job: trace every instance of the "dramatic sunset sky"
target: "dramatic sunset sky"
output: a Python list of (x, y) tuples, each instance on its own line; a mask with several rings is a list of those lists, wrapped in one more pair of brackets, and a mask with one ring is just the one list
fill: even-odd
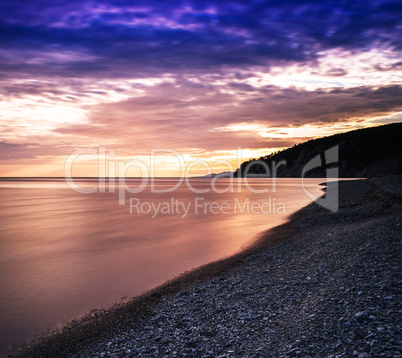
[[(315, 137), (402, 120), (402, 38), (402, 1), (368, 0), (301, 1), (295, 0), (200, 1), (122, 0), (113, 1), (69, 0), (2, 0), (0, 4), (0, 176), (64, 176), (64, 161), (75, 150), (102, 146), (117, 151), (114, 160), (140, 159), (147, 163), (151, 149), (168, 148), (180, 152), (186, 161), (230, 159), (235, 164), (236, 150), (241, 146), (243, 159), (264, 155)], [(157, 175), (176, 175), (178, 161), (171, 155), (157, 157)], [(94, 158), (86, 163), (83, 156), (73, 171), (74, 175), (97, 176)], [(226, 166), (215, 163), (216, 172), (227, 170)]]

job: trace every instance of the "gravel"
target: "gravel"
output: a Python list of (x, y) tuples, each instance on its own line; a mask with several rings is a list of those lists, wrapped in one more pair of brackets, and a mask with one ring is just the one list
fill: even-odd
[(289, 222), (262, 234), (260, 240), (251, 248), (229, 259), (210, 264), (180, 277), (130, 302), (105, 311), (94, 312), (64, 328), (61, 332), (54, 332), (15, 351), (14, 355), (22, 357), (272, 357), (354, 357), (359, 358), (382, 357), (402, 357), (401, 328), (401, 270), (401, 176), (390, 178), (340, 182), (340, 210), (334, 214), (313, 203), (293, 215)]

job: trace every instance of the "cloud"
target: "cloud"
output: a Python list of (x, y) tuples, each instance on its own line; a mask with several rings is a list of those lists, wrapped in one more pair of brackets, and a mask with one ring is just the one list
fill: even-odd
[(329, 70), (325, 73), (329, 76), (333, 76), (337, 77), (339, 76), (343, 76), (347, 75), (348, 72), (345, 69), (341, 68), (333, 68)]
[(46, 136), (35, 136), (33, 135), (28, 138), (22, 137), (18, 138), (16, 137), (13, 142), (1, 140), (0, 143), (0, 164), (22, 164), (31, 165), (37, 163), (45, 163), (51, 157), (63, 157), (67, 156), (82, 145), (75, 143), (72, 141), (61, 140), (53, 135), (52, 137)]
[[(209, 151), (232, 149), (237, 146), (252, 148), (282, 147), (297, 142), (289, 137), (278, 138), (276, 128), (312, 126), (329, 126), (347, 122), (361, 122), (370, 117), (381, 116), (402, 110), (400, 99), (402, 95), (402, 86), (390, 86), (377, 88), (367, 87), (360, 87), (348, 89), (335, 89), (327, 91), (307, 91), (292, 89), (282, 89), (271, 86), (256, 88), (251, 92), (247, 86), (247, 98), (240, 99), (236, 94), (225, 93), (225, 87), (218, 88), (184, 82), (179, 86), (175, 84), (162, 84), (148, 89), (146, 95), (120, 102), (99, 105), (92, 108), (88, 123), (61, 127), (54, 130), (58, 134), (88, 138), (101, 144), (113, 144), (143, 152), (156, 147), (164, 147), (183, 150), (198, 148)], [(229, 83), (228, 88), (234, 87)]]
[(26, 159), (35, 158), (37, 155), (36, 149), (38, 148), (39, 144), (37, 143), (26, 143), (22, 144), (12, 143), (8, 143), (4, 141), (0, 141), (0, 145), (1, 161), (15, 160), (22, 159)]
[(6, 161), (67, 155), (76, 148), (84, 146), (109, 145), (126, 154), (149, 154), (149, 148), (164, 147), (196, 153), (232, 151), (238, 146), (253, 149), (286, 147), (313, 136), (306, 128), (343, 128), (390, 120), (393, 113), (401, 111), (400, 61), (402, 8), (400, 2), (383, 0), (373, 2), (351, 1), (276, 0), (268, 1), (223, 0), (219, 1), (171, 0), (146, 1), (118, 0), (72, 0), (67, 2), (59, 0), (7, 0), (0, 2), (0, 95), (3, 125), (0, 129), (0, 149)]
[[(19, 0), (2, 2), (0, 9), (7, 17), (0, 18), (1, 48), (7, 51), (0, 60), (3, 76), (29, 74), (34, 76), (101, 77), (105, 78), (154, 76), (169, 72), (199, 71), (203, 73), (216, 73), (226, 67), (243, 69), (254, 66), (269, 66), (311, 61), (320, 57), (322, 52), (330, 49), (341, 48), (349, 50), (365, 51), (373, 47), (387, 45), (394, 53), (402, 48), (399, 36), (402, 16), (399, 2), (382, 1), (363, 3), (359, 1), (340, 2), (292, 1), (249, 2), (241, 1), (206, 1), (201, 3), (194, 1), (161, 1), (155, 2), (135, 1), (135, 7), (131, 1), (109, 1), (95, 2), (74, 0), (69, 3), (43, 0), (32, 2)], [(57, 53), (63, 55), (55, 60)]]

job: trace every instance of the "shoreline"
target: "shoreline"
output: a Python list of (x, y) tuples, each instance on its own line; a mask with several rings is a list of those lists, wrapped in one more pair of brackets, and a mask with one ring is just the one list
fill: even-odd
[[(59, 332), (52, 332), (12, 352), (12, 356), (27, 357), (43, 357), (92, 356), (128, 356), (137, 356), (140, 351), (143, 356), (164, 356), (170, 350), (180, 355), (184, 352), (189, 356), (220, 356), (242, 356), (246, 353), (252, 356), (267, 356), (267, 350), (277, 357), (276, 352), (285, 355), (293, 349), (279, 339), (276, 345), (271, 343), (271, 351), (256, 338), (259, 345), (253, 352), (248, 352), (245, 345), (253, 343), (241, 337), (229, 347), (215, 348), (221, 337), (225, 341), (228, 333), (217, 334), (188, 333), (184, 341), (177, 342), (167, 335), (168, 339), (141, 335), (147, 325), (163, 331), (188, 325), (202, 331), (199, 325), (190, 325), (199, 321), (196, 313), (206, 307), (208, 319), (217, 318), (223, 315), (228, 319), (224, 327), (232, 325), (238, 334), (250, 335), (249, 329), (237, 330), (237, 319), (226, 317), (231, 308), (221, 308), (219, 312), (214, 312), (215, 308), (208, 304), (212, 295), (234, 303), (257, 303), (250, 298), (255, 296), (253, 278), (260, 285), (259, 290), (268, 296), (276, 290), (291, 290), (305, 286), (309, 289), (314, 272), (295, 283), (290, 282), (299, 274), (300, 264), (306, 265), (304, 251), (312, 250), (310, 255), (321, 255), (321, 261), (311, 261), (320, 272), (320, 267), (326, 259), (325, 251), (320, 252), (324, 243), (330, 245), (327, 238), (312, 239), (312, 236), (332, 230), (331, 236), (345, 235), (344, 227), (362, 226), (361, 230), (367, 230), (373, 220), (397, 221), (400, 226), (401, 208), (401, 176), (392, 178), (361, 180), (349, 182), (340, 181), (340, 212), (330, 214), (313, 202), (292, 215), (286, 223), (262, 233), (257, 241), (250, 247), (231, 257), (204, 265), (181, 275), (125, 303), (116, 305), (109, 309), (93, 312), (76, 321), (71, 322)], [(275, 325), (270, 318), (276, 311), (271, 307), (261, 321), (253, 316), (257, 314), (264, 316), (263, 307), (240, 316), (239, 320), (249, 328), (258, 320), (258, 327), (270, 327), (272, 338), (282, 331), (286, 322), (298, 317), (296, 305), (291, 303), (292, 308)], [(184, 300), (187, 306), (185, 323), (176, 324), (177, 309), (170, 305)], [(326, 283), (319, 285), (320, 277), (315, 277), (314, 289), (320, 291), (328, 288)], [(138, 338), (134, 346), (129, 348), (125, 342), (131, 334)], [(298, 348), (289, 354), (304, 354), (303, 346), (298, 342)], [(312, 312), (303, 323), (308, 323), (318, 314)], [(161, 316), (160, 312), (166, 312), (167, 319), (155, 319)], [(215, 350), (207, 351), (208, 341)], [(152, 353), (147, 353), (148, 345), (153, 347)], [(288, 277), (289, 284), (279, 281)], [(351, 252), (345, 251), (343, 259)], [(391, 303), (392, 299), (387, 299), (386, 304)], [(393, 239), (396, 246), (401, 244)], [(213, 325), (213, 319), (207, 326)], [(306, 305), (313, 305), (313, 300)], [(161, 320), (169, 323), (160, 324)], [(232, 280), (236, 284), (228, 284)], [(237, 295), (243, 291), (245, 295)], [(233, 279), (239, 275), (240, 279)]]
[[(92, 341), (91, 338), (98, 339), (99, 335), (107, 334), (112, 330), (133, 322), (142, 321), (148, 318), (148, 310), (154, 305), (158, 303), (162, 296), (176, 293), (186, 286), (212, 278), (229, 271), (241, 263), (249, 256), (255, 253), (262, 248), (284, 241), (293, 230), (289, 222), (298, 212), (289, 215), (288, 221), (280, 225), (256, 235), (256, 239), (232, 256), (207, 263), (184, 272), (163, 283), (132, 298), (127, 302), (118, 302), (109, 308), (103, 309), (94, 309), (83, 316), (66, 323), (61, 329), (54, 329), (39, 335), (27, 343), (17, 346), (7, 354), (11, 357), (53, 357), (53, 353), (60, 357), (66, 357), (76, 350), (72, 346), (78, 342), (84, 341), (84, 343)], [(134, 314), (135, 318), (123, 317), (127, 314)]]

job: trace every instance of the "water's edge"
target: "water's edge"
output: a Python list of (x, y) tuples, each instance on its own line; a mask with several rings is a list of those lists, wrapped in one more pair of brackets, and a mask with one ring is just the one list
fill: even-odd
[(311, 202), (305, 206), (287, 217), (287, 222), (257, 234), (253, 241), (237, 253), (231, 256), (208, 263), (184, 272), (160, 285), (150, 289), (134, 297), (129, 302), (115, 303), (111, 308), (90, 311), (85, 316), (75, 319), (59, 328), (51, 330), (44, 334), (38, 336), (26, 344), (16, 346), (9, 352), (10, 356), (32, 357), (37, 356), (48, 357), (55, 356), (68, 356), (78, 351), (80, 346), (85, 346), (98, 340), (103, 339), (126, 327), (145, 320), (149, 317), (151, 308), (159, 302), (162, 297), (176, 293), (186, 286), (218, 276), (234, 268), (252, 254), (262, 249), (282, 242), (294, 234), (294, 228), (293, 223), (299, 218), (304, 216), (304, 209), (315, 204)]

